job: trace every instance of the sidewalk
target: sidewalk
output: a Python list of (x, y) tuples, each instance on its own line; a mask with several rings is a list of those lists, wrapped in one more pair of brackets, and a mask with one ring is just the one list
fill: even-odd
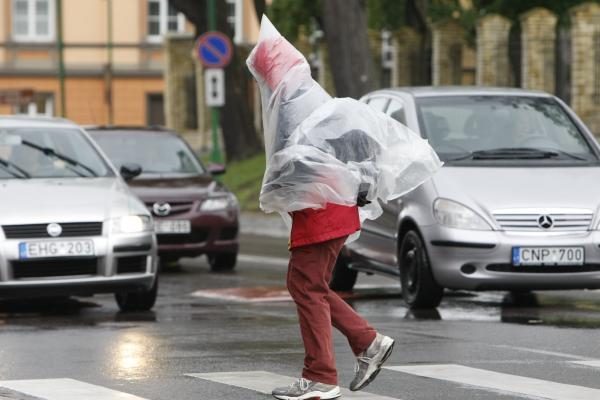
[(270, 214), (247, 212), (242, 212), (240, 218), (240, 232), (243, 234), (248, 234), (279, 238), (289, 238), (289, 231), (282, 219), (278, 214)]

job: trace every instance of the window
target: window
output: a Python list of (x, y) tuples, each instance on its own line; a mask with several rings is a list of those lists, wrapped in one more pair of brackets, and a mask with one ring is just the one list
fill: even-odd
[(151, 41), (161, 41), (164, 34), (171, 32), (183, 32), (185, 28), (185, 18), (182, 14), (177, 12), (175, 8), (170, 4), (168, 0), (148, 0), (148, 18), (147, 22), (148, 32), (148, 39)]
[(406, 118), (403, 103), (397, 100), (392, 99), (385, 113), (392, 118), (405, 125), (406, 125)]
[(54, 39), (54, 25), (55, 21), (54, 6), (54, 0), (13, 0), (12, 3), (13, 38), (17, 41), (50, 41)]
[(369, 98), (368, 105), (370, 106), (376, 110), (379, 111), (385, 112), (389, 100), (387, 98), (383, 97), (374, 97), (370, 99)]
[(19, 105), (17, 109), (17, 114), (33, 116), (49, 116), (49, 117), (54, 115), (54, 97), (52, 93), (36, 93), (30, 103)]
[(234, 43), (238, 44), (242, 42), (243, 26), (242, 28), (243, 21), (242, 14), (243, 0), (226, 0), (227, 4), (227, 21), (230, 26), (233, 33), (233, 37)]

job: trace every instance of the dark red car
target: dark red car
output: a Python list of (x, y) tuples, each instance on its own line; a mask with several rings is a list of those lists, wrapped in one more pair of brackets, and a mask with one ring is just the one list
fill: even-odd
[(191, 257), (206, 254), (212, 270), (219, 271), (231, 270), (235, 267), (238, 250), (239, 207), (235, 195), (212, 176), (225, 172), (223, 166), (212, 166), (206, 169), (186, 142), (174, 132), (159, 128), (109, 127), (90, 127), (86, 129), (119, 170), (125, 164), (130, 169), (141, 168), (141, 174), (128, 182), (133, 191), (141, 198), (153, 215), (159, 248), (158, 248), (161, 264), (171, 262), (183, 257)]

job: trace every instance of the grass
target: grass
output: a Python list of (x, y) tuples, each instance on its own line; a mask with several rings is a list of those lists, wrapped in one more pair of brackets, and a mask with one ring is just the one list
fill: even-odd
[(237, 196), (242, 211), (259, 211), (259, 202), (258, 202), (265, 166), (265, 154), (260, 154), (244, 160), (228, 163), (226, 173), (219, 179)]

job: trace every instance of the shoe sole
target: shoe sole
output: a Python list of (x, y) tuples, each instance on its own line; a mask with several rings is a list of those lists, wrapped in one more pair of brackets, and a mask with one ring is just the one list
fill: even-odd
[(371, 383), (377, 376), (381, 370), (381, 367), (387, 360), (390, 357), (394, 347), (395, 341), (392, 341), (391, 345), (390, 346), (380, 361), (378, 362), (376, 370), (359, 386), (357, 388), (351, 389), (349, 390), (353, 391), (357, 391), (361, 390)]
[(284, 396), (280, 395), (273, 395), (276, 399), (283, 400), (332, 400), (337, 399), (341, 397), (341, 393), (339, 389), (337, 393), (327, 393), (319, 392), (322, 393), (317, 395), (307, 394), (311, 397), (305, 397), (301, 396), (297, 397)]

